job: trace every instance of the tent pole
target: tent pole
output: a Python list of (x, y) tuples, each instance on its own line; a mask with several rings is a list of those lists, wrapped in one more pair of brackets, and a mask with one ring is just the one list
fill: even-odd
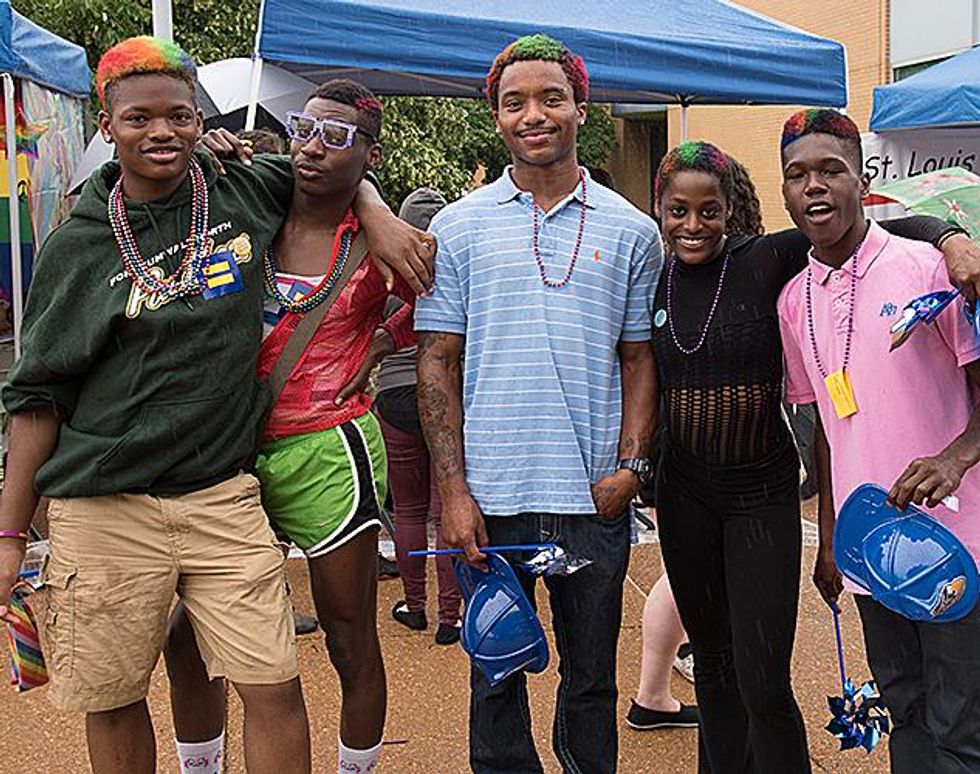
[(152, 0), (152, 12), (153, 36), (169, 41), (173, 41), (172, 9), (170, 0)]
[(245, 121), (245, 130), (250, 131), (254, 129), (256, 118), (261, 79), (262, 65), (262, 58), (256, 54), (253, 57), (250, 83), (249, 98)]
[(688, 137), (688, 105), (682, 101), (681, 106), (681, 142), (686, 142)]
[(23, 296), (23, 283), (21, 255), (16, 140), (15, 86), (13, 76), (9, 73), (3, 73), (4, 110), (5, 126), (5, 144), (7, 156), (8, 200), (10, 243), (12, 309), (14, 332), (14, 351), (15, 359), (20, 357)]
[(244, 130), (250, 131), (254, 129), (256, 119), (260, 87), (262, 66), (262, 59), (260, 53), (261, 34), (264, 20), (265, 0), (261, 0), (260, 4), (253, 48), (251, 77), (250, 82), (249, 99), (247, 107)]

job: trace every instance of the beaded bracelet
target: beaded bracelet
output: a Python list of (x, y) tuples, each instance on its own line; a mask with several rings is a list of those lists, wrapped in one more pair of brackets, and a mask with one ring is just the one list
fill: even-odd
[(6, 529), (7, 530), (0, 530), (0, 539), (7, 538), (12, 539), (29, 540), (29, 535), (26, 531)]

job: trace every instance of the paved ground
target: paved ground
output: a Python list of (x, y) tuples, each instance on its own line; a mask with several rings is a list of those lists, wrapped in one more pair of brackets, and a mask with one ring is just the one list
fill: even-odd
[[(379, 602), (381, 636), (389, 678), (389, 709), (383, 770), (387, 772), (466, 772), (467, 659), (458, 647), (446, 648), (434, 645), (431, 632), (410, 632), (391, 620), (387, 613), (401, 592), (399, 581), (382, 583)], [(795, 687), (806, 721), (815, 772), (886, 773), (888, 755), (883, 744), (868, 757), (863, 751), (838, 752), (837, 743), (823, 728), (827, 720), (826, 694), (838, 692), (832, 618), (808, 581), (804, 579), (794, 670)], [(0, 774), (87, 772), (82, 718), (52, 710), (41, 689), (20, 697), (11, 690), (0, 691)], [(322, 638), (312, 635), (300, 639), (302, 671), (312, 724), (315, 772), (335, 771), (338, 684), (325, 658)], [(662, 572), (658, 546), (648, 543), (634, 549), (625, 597), (625, 610), (619, 657), (620, 717), (624, 715), (637, 681), (643, 594)], [(696, 771), (694, 730), (636, 732), (621, 724), (621, 771), (649, 774), (683, 774)], [(531, 679), (533, 717), (547, 772), (559, 771), (547, 743), (557, 674), (552, 667), (545, 674)], [(156, 669), (149, 701), (157, 728), (162, 772), (176, 772), (163, 669)], [(844, 607), (846, 654), (852, 678), (867, 679), (856, 611), (848, 599)], [(312, 607), (302, 561), (290, 561), (289, 573), (299, 609), (309, 611)], [(233, 703), (229, 771), (242, 772), (240, 706)], [(674, 675), (675, 694), (684, 701), (693, 701), (693, 688)], [(813, 563), (813, 545), (804, 553), (804, 577)], [(550, 620), (545, 600), (541, 597), (543, 622)]]

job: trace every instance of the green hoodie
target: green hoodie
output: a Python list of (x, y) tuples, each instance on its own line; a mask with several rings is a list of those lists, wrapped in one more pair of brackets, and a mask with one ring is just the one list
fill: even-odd
[[(281, 223), (291, 198), (292, 178), (288, 158), (258, 156), (250, 167), (226, 162), (227, 175), (218, 175), (210, 156), (198, 154), (208, 185), (212, 252), (234, 251), (245, 289), (209, 300), (195, 295), (165, 302), (144, 293), (127, 277), (107, 217), (108, 194), (119, 175), (118, 163), (105, 164), (88, 182), (68, 220), (48, 237), (40, 253), (24, 315), (22, 354), (2, 390), (3, 405), (12, 413), (36, 406), (54, 406), (63, 419), (55, 451), (36, 476), (36, 488), (46, 496), (91, 496), (123, 492), (171, 494), (202, 489), (234, 474), (252, 452), (256, 430), (269, 401), (268, 389), (256, 379), (256, 364), (261, 338), (263, 292), (262, 255)], [(191, 190), (189, 177), (165, 203), (126, 203), (130, 222), (143, 256), (169, 274), (178, 266), (189, 230)]]

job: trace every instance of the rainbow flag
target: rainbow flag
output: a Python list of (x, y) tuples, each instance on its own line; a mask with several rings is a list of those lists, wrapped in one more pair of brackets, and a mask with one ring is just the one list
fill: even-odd
[(17, 622), (7, 622), (8, 641), (11, 669), (11, 684), (15, 686), (19, 694), (48, 682), (48, 675), (39, 640), (37, 625), (32, 611), (25, 598), (31, 587), (19, 582), (12, 592), (9, 607)]
[[(19, 93), (15, 106), (15, 140), (18, 155), (24, 154), (32, 160), (36, 160), (38, 155), (37, 142), (48, 130), (48, 126), (41, 124), (33, 124), (27, 119)], [(5, 124), (2, 116), (0, 116), (0, 149), (6, 153), (6, 145)]]
[[(24, 299), (30, 285), (33, 272), (34, 246), (34, 235), (30, 199), (30, 175), (28, 159), (23, 153), (19, 153), (17, 159), (18, 181), (16, 189), (17, 194), (16, 198), (19, 216), (21, 249), (21, 265)], [(10, 188), (5, 172), (7, 160), (5, 152), (0, 149), (0, 301), (11, 304), (13, 296), (12, 277), (11, 244), (9, 222)]]

